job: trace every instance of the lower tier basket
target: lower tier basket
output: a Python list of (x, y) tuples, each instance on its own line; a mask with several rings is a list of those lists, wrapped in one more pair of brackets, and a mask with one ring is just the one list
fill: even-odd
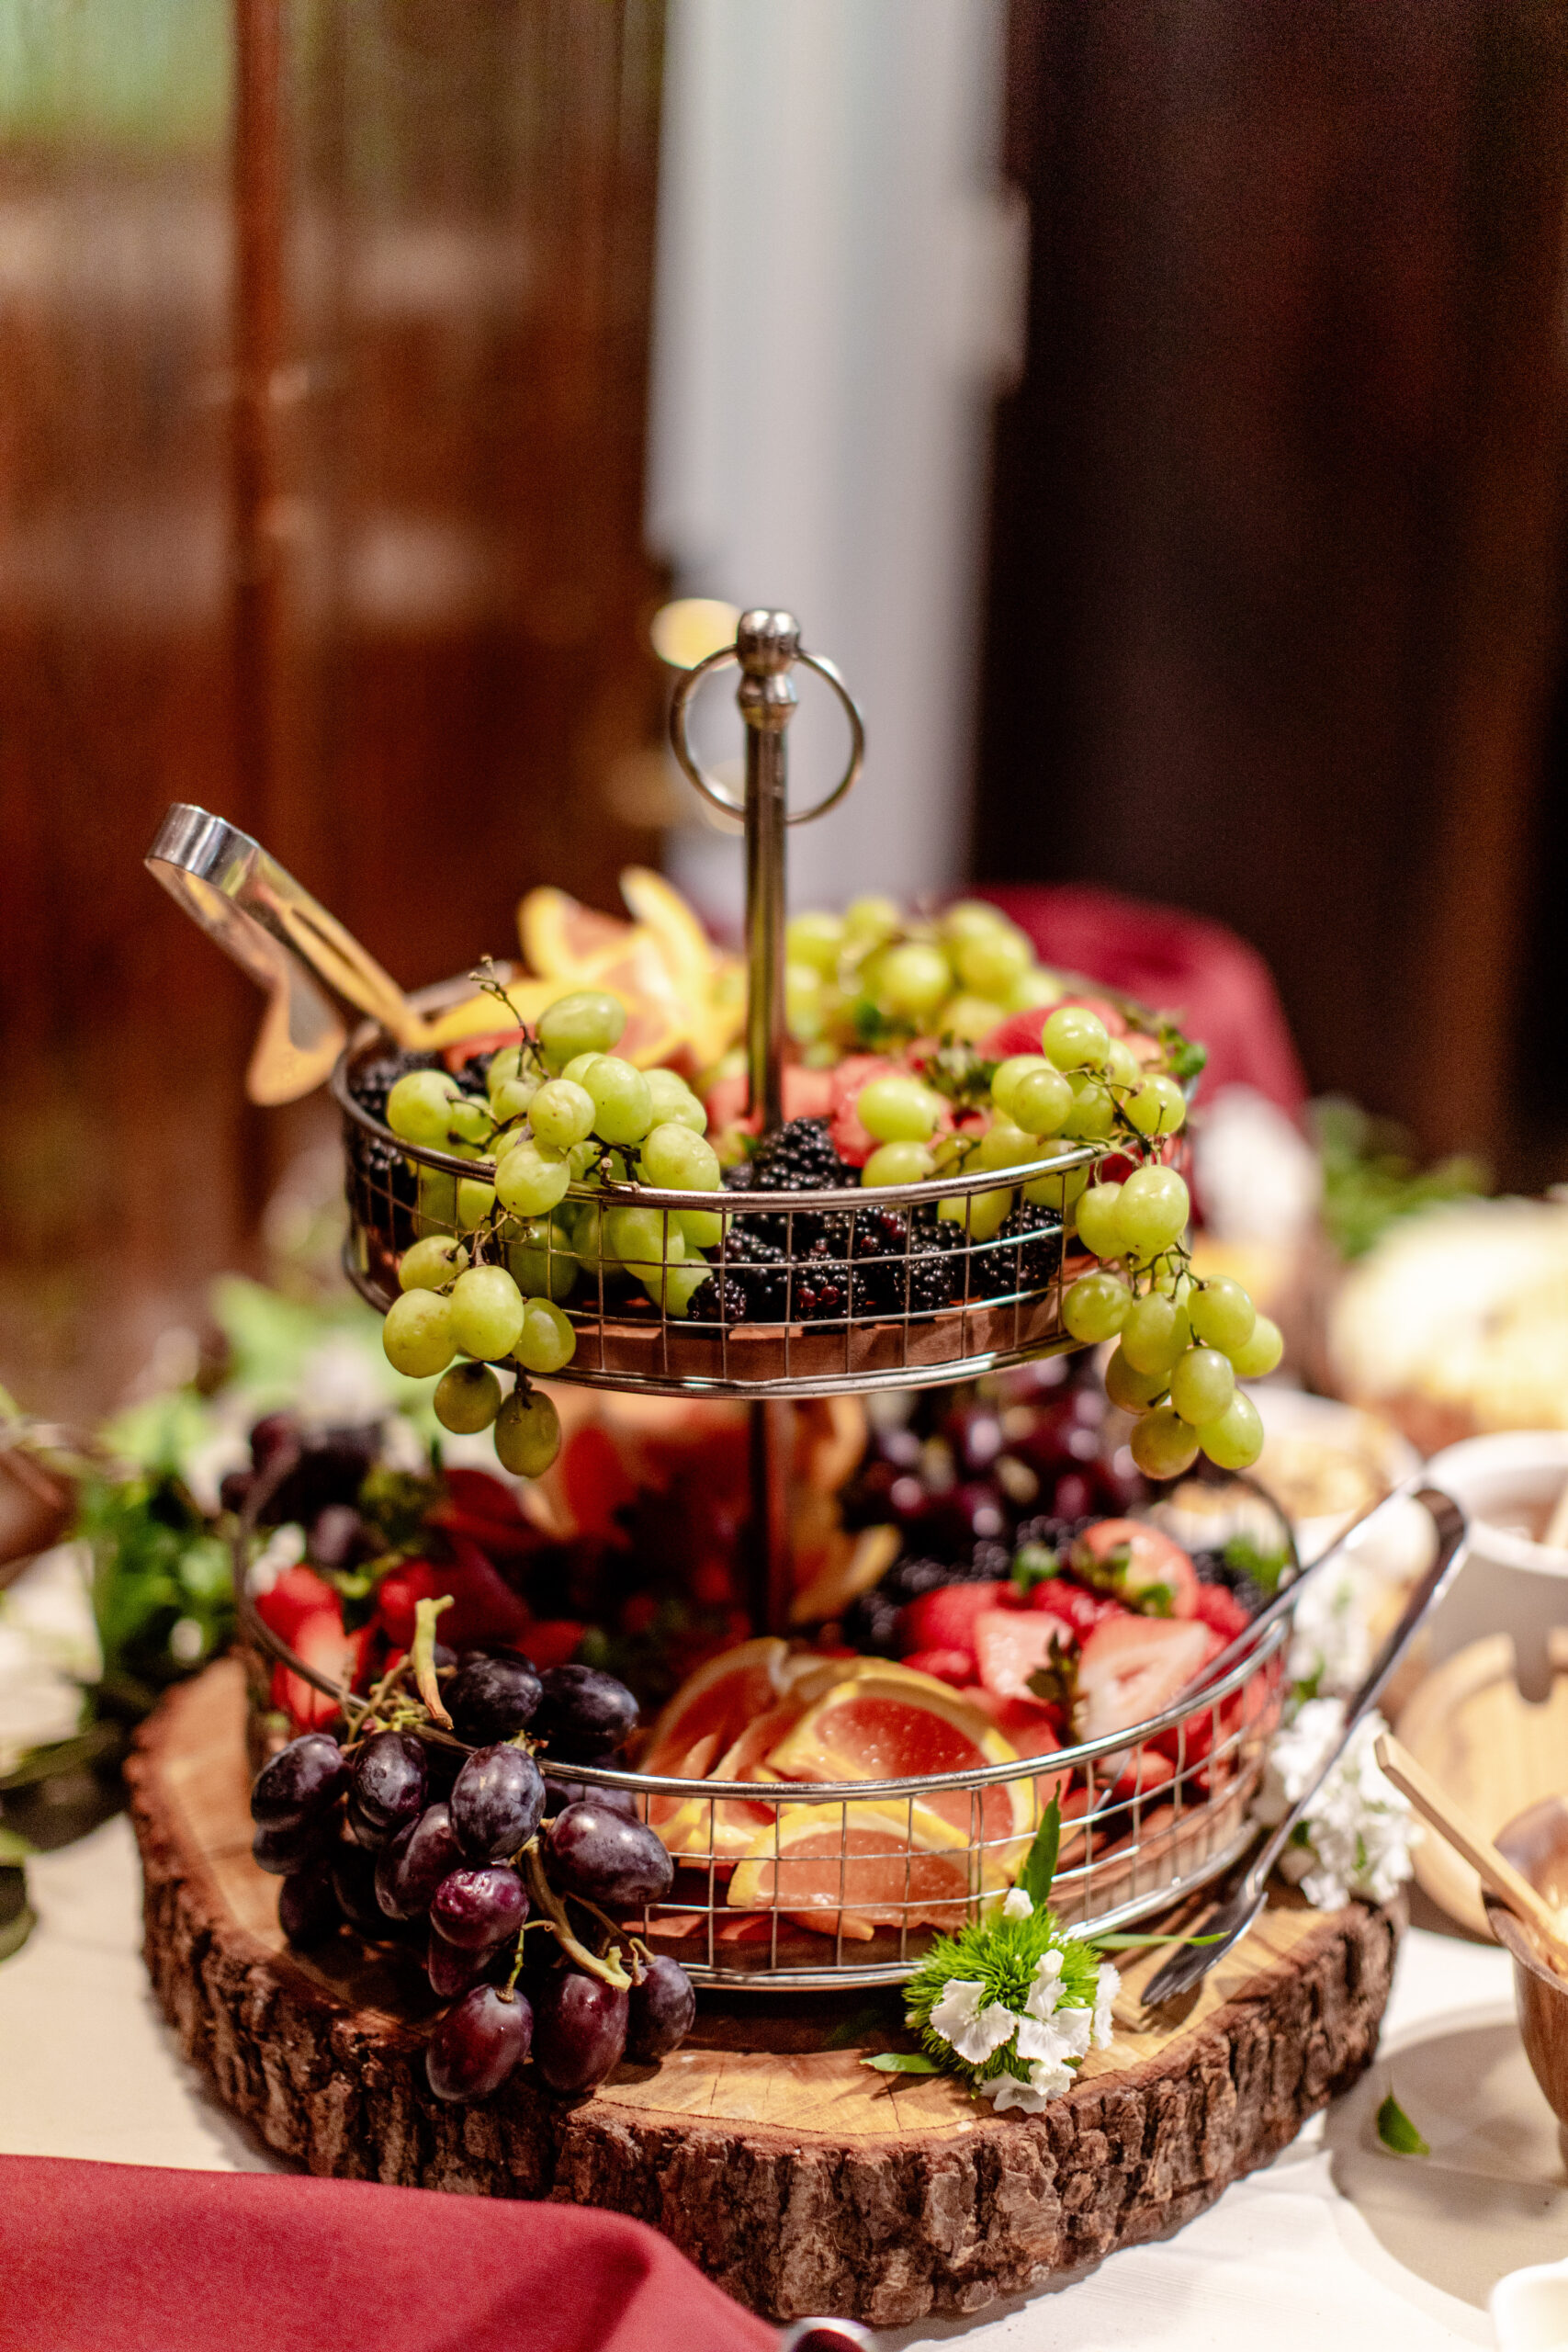
[(169, 1696), (143, 1731), (127, 1770), (144, 1872), (146, 1962), (184, 2052), (271, 2147), (319, 2175), (596, 2205), (650, 2222), (739, 2301), (777, 2321), (829, 2312), (893, 2326), (937, 2311), (971, 2311), (1178, 2227), (1289, 2143), (1305, 2119), (1360, 2075), (1374, 2052), (1398, 1941), (1399, 1914), (1356, 1905), (1325, 1916), (1282, 1894), (1180, 2016), (1148, 2030), (1135, 1992), (1160, 1956), (1138, 1957), (1125, 1969), (1112, 2049), (1089, 2056), (1078, 2086), (1038, 2117), (994, 2116), (942, 2078), (886, 2080), (858, 2064), (863, 2052), (894, 2046), (898, 1995), (724, 1999), (706, 1994), (693, 2039), (660, 2069), (625, 2065), (592, 2098), (566, 2104), (522, 2076), (481, 2108), (445, 2107), (425, 2090), (421, 2045), (431, 1996), (395, 1955), (373, 1959), (347, 1937), (307, 1961), (287, 1951), (276, 1921), (276, 1883), (251, 1861), (243, 1669), (225, 1660)]

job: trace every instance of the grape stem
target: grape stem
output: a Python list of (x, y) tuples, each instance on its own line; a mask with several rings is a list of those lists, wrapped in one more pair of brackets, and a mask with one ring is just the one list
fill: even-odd
[(634, 1981), (619, 1964), (619, 1949), (614, 1945), (604, 1957), (592, 1953), (573, 1933), (562, 1903), (549, 1885), (544, 1872), (536, 1842), (524, 1850), (523, 1860), (531, 1893), (550, 1924), (564, 1952), (585, 1973), (615, 1988), (628, 1990)]
[(422, 1598), (416, 1602), (414, 1636), (410, 1656), (416, 1686), (431, 1718), (444, 1729), (452, 1730), (452, 1718), (443, 1703), (436, 1676), (434, 1651), (436, 1620), (442, 1611), (453, 1605), (453, 1595)]

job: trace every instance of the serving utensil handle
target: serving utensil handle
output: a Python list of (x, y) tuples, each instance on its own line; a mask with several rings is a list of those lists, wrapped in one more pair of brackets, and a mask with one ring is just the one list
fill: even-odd
[(1483, 1883), (1503, 1905), (1536, 1930), (1560, 1962), (1568, 1959), (1568, 1950), (1558, 1912), (1470, 1819), (1414, 1756), (1391, 1733), (1379, 1736), (1375, 1751), (1380, 1768), (1422, 1815), (1472, 1868)]

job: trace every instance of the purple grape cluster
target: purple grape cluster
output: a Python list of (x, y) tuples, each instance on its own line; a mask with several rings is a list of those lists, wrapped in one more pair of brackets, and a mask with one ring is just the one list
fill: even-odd
[(575, 1781), (547, 1784), (531, 1744), (536, 1738), (560, 1761), (591, 1766), (615, 1758), (638, 1720), (636, 1702), (623, 1684), (597, 1669), (570, 1665), (539, 1674), (525, 1658), (471, 1654), (447, 1674), (443, 1696), (461, 1736), (476, 1743), (452, 1774), (455, 1752), (401, 1730), (378, 1729), (345, 1750), (329, 1733), (308, 1732), (269, 1758), (253, 1783), (254, 1858), (282, 1879), (278, 1917), (289, 1943), (302, 1951), (320, 1945), (344, 1925), (374, 1942), (417, 1940), (431, 1988), (447, 2007), (426, 2045), (426, 2077), (434, 2096), (464, 2102), (489, 2097), (530, 2056), (542, 2081), (564, 2098), (586, 2094), (628, 2053), (638, 2063), (654, 2064), (679, 2045), (694, 2021), (696, 1997), (683, 1969), (664, 1956), (639, 1961), (630, 1987), (612, 1984), (567, 1961), (517, 1986), (516, 1946), (532, 1910), (523, 1856), (532, 1848), (556, 1908), (570, 1899), (592, 1909), (570, 1927), (591, 1945), (595, 1913), (625, 1914), (664, 1898), (673, 1879), (671, 1857), (624, 1796)]

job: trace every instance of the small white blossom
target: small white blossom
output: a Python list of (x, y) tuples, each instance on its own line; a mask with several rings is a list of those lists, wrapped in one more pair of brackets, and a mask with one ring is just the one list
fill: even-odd
[(979, 2094), (990, 2098), (998, 2113), (1016, 2109), (1034, 2113), (1044, 2106), (1050, 2094), (1032, 2081), (1026, 2083), (1010, 2074), (1005, 2073), (977, 2085)]
[(1121, 1987), (1120, 1973), (1112, 1963), (1102, 1962), (1099, 1968), (1095, 2000), (1092, 2016), (1092, 2040), (1094, 2048), (1109, 2048), (1113, 2041), (1112, 2006)]
[[(1385, 1724), (1375, 1713), (1359, 1724), (1345, 1752), (1310, 1804), (1305, 1819), (1309, 1843), (1289, 1848), (1280, 1866), (1316, 1908), (1338, 1909), (1353, 1893), (1377, 1903), (1389, 1901), (1413, 1873), (1411, 1849), (1420, 1833), (1404, 1801), (1377, 1765), (1373, 1747)], [(1314, 1769), (1341, 1729), (1345, 1711), (1338, 1698), (1308, 1700), (1275, 1737), (1258, 1812), (1264, 1820), (1280, 1821), (1309, 1783)]]
[(1040, 2062), (1055, 2073), (1064, 2070), (1063, 2089), (1072, 2079), (1068, 2061), (1082, 2061), (1089, 2046), (1093, 2013), (1085, 2007), (1062, 2007), (1047, 2019), (1026, 2018), (1019, 2025), (1015, 2047), (1016, 2054), (1024, 2061)]
[(1004, 2005), (993, 2002), (982, 2007), (987, 1987), (976, 1980), (948, 1979), (941, 1998), (931, 2008), (930, 2021), (932, 2028), (947, 2041), (957, 2055), (972, 2064), (982, 2064), (1010, 2038), (1019, 2021)]
[(1053, 1947), (1043, 1955), (1036, 1967), (1035, 1979), (1025, 1999), (1025, 2007), (1031, 2017), (1042, 2020), (1049, 2018), (1054, 2013), (1060, 2000), (1063, 1955), (1060, 1950)]
[(1031, 1898), (1021, 1886), (1015, 1886), (1009, 1891), (1002, 1906), (1002, 1917), (1010, 1920), (1023, 1919), (1032, 1916), (1033, 1905)]
[(1349, 1693), (1363, 1680), (1371, 1658), (1371, 1612), (1377, 1595), (1376, 1579), (1347, 1555), (1337, 1565), (1325, 1569), (1305, 1584), (1295, 1608), (1288, 1671), (1292, 1682), (1308, 1683), (1323, 1693)]

